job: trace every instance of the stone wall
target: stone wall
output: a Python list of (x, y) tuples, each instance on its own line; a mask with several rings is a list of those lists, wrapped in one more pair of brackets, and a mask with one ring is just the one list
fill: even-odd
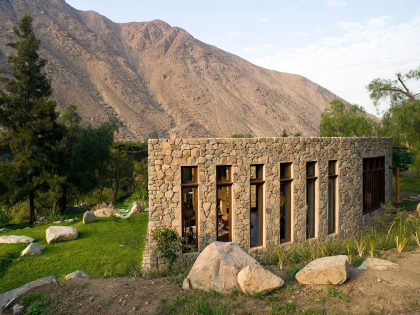
[(306, 238), (306, 161), (316, 161), (316, 173), (318, 177), (316, 185), (316, 239), (328, 238), (327, 223), (328, 179), (328, 160), (337, 160), (338, 176), (338, 202), (337, 235), (344, 236), (356, 233), (364, 226), (371, 215), (363, 215), (363, 168), (363, 158), (381, 156), (385, 156), (385, 201), (391, 200), (391, 169), (392, 161), (391, 140), (387, 138), (309, 138), (287, 137), (286, 138), (208, 139), (169, 139), (149, 140), (148, 146), (149, 206), (149, 240), (147, 258), (144, 262), (144, 266), (148, 266), (152, 258), (153, 246), (150, 233), (159, 226), (166, 226), (176, 229), (181, 235), (181, 166), (198, 166), (198, 243), (200, 251), (216, 238), (216, 165), (231, 165), (233, 177), (232, 196), (232, 241), (238, 243), (245, 249), (250, 249), (250, 164), (264, 164), (264, 226), (263, 247), (279, 245), (280, 225), (280, 186), (279, 175), (281, 162), (291, 162), (293, 175), (292, 190), (292, 242), (304, 242)]

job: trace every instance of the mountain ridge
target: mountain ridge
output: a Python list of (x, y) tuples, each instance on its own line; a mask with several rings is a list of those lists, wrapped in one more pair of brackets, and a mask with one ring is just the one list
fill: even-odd
[(6, 57), (10, 52), (5, 43), (15, 40), (11, 31), (24, 13), (30, 12), (34, 19), (34, 31), (41, 41), (41, 55), (48, 60), (45, 72), (52, 78), (53, 96), (61, 110), (74, 102), (84, 122), (96, 124), (116, 116), (123, 124), (119, 138), (143, 140), (152, 137), (224, 137), (236, 133), (251, 133), (257, 136), (279, 136), (285, 128), (289, 132), (301, 131), (304, 135), (318, 135), (320, 116), (326, 105), (336, 95), (302, 76), (265, 69), (255, 65), (235, 55), (198, 40), (182, 28), (174, 27), (163, 21), (116, 23), (94, 11), (78, 11), (62, 0), (6, 0), (0, 3), (0, 24), (5, 33), (0, 39), (0, 64), (4, 66)]

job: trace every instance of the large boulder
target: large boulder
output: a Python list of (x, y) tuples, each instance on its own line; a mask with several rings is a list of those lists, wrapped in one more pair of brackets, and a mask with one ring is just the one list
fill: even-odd
[(368, 258), (363, 261), (363, 262), (358, 268), (358, 269), (367, 270), (365, 269), (381, 271), (392, 269), (395, 269), (399, 267), (399, 265), (390, 261), (376, 258)]
[(242, 250), (240, 246), (233, 243), (217, 242), (213, 242), (202, 251), (195, 262), (188, 276), (184, 279), (183, 288), (186, 289), (194, 288), (209, 291), (213, 290), (222, 293), (229, 293), (233, 289), (238, 287), (237, 275), (242, 269), (249, 265), (257, 263), (257, 261)]
[(21, 256), (29, 256), (40, 255), (44, 249), (44, 247), (36, 243), (31, 243), (21, 252)]
[(46, 239), (48, 244), (53, 243), (64, 241), (74, 240), (78, 238), (78, 233), (76, 229), (76, 228), (68, 226), (51, 226), (47, 228), (46, 233)]
[(88, 224), (93, 222), (96, 221), (96, 217), (93, 211), (86, 211), (83, 216), (83, 222), (84, 224)]
[(3, 235), (5, 236), (0, 236), (0, 244), (11, 244), (26, 243), (30, 243), (34, 242), (34, 239), (30, 237), (21, 235)]
[(267, 270), (259, 264), (252, 264), (242, 269), (238, 274), (237, 279), (239, 284), (241, 288), (244, 293), (260, 293), (278, 288), (284, 285), (284, 280), (280, 277)]
[(64, 280), (68, 280), (77, 279), (86, 279), (90, 277), (84, 272), (80, 270), (77, 270), (69, 274), (67, 274), (64, 278)]
[(339, 255), (337, 256), (333, 256), (325, 257), (313, 260), (300, 271), (296, 275), (296, 280), (301, 284), (326, 284), (337, 285), (341, 284), (345, 282), (348, 276), (349, 270), (349, 261), (348, 256), (344, 255)]

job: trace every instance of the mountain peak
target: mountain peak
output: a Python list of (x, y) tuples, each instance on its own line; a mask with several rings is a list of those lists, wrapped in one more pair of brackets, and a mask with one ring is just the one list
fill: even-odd
[[(225, 137), (237, 133), (251, 133), (257, 136), (279, 136), (285, 128), (289, 134), (298, 131), (306, 135), (318, 135), (320, 116), (327, 103), (336, 96), (327, 90), (300, 76), (263, 69), (252, 64), (243, 59), (197, 40), (181, 28), (173, 27), (161, 20), (134, 23), (116, 23), (93, 11), (85, 12), (74, 9), (62, 0), (0, 0), (0, 27), (9, 30), (18, 23), (21, 16), (29, 10), (33, 16), (35, 32), (41, 41), (41, 55), (48, 60), (46, 72), (52, 79), (54, 97), (61, 109), (75, 103), (83, 120), (94, 124), (105, 121), (113, 117), (118, 118), (122, 124), (120, 138), (141, 140), (151, 137)], [(0, 37), (0, 65), (4, 65), (10, 51), (5, 44), (12, 39), (12, 35)]]

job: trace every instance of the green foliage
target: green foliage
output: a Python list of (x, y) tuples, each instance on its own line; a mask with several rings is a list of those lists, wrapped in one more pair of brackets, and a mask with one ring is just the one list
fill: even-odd
[(379, 124), (372, 119), (369, 118), (363, 108), (357, 105), (345, 104), (342, 100), (336, 99), (330, 102), (330, 107), (321, 115), (320, 132), (321, 136), (328, 137), (350, 137), (373, 136), (378, 135), (379, 129)]
[(254, 136), (250, 133), (234, 133), (236, 134), (232, 134), (231, 137), (232, 138), (253, 138)]
[(393, 166), (395, 167), (399, 166), (401, 171), (405, 171), (409, 169), (409, 166), (413, 164), (414, 162), (414, 152), (406, 147), (393, 147), (393, 152), (392, 150), (393, 156)]
[[(371, 81), (367, 88), (370, 94), (370, 97), (379, 109), (380, 101), (384, 100), (389, 102), (389, 109), (384, 114), (382, 120), (384, 135), (389, 136), (393, 139), (395, 146), (409, 149), (413, 152), (415, 161), (415, 169), (420, 173), (420, 101), (419, 97), (420, 93), (415, 93), (409, 89), (407, 83), (412, 80), (420, 80), (420, 68), (409, 71), (405, 74), (397, 73), (395, 80), (377, 78)], [(407, 163), (403, 163), (401, 167), (406, 168)]]
[(171, 266), (178, 257), (182, 252), (182, 239), (175, 230), (165, 227), (160, 227), (153, 231), (152, 237), (155, 242), (156, 240), (155, 254), (156, 252), (157, 257), (163, 260), (163, 262), (169, 266)]
[(13, 30), (18, 41), (8, 44), (16, 53), (8, 58), (10, 74), (0, 78), (2, 84), (0, 88), (0, 126), (3, 131), (0, 135), (1, 150), (0, 177), (1, 187), (6, 188), (3, 196), (8, 202), (12, 203), (29, 197), (30, 203), (29, 215), (31, 224), (35, 221), (34, 210), (35, 192), (48, 186), (48, 182), (55, 173), (55, 168), (59, 160), (57, 152), (58, 144), (63, 134), (61, 127), (57, 122), (56, 103), (48, 99), (51, 94), (50, 82), (42, 71), (47, 61), (39, 57), (38, 53), (40, 42), (36, 38), (32, 28), (32, 19), (29, 15), (25, 15), (18, 26)]
[(36, 226), (32, 228), (24, 228), (2, 233), (6, 235), (26, 235), (34, 238), (36, 242), (45, 247), (43, 254), (39, 256), (20, 257), (20, 253), (28, 244), (0, 244), (0, 257), (9, 253), (13, 259), (0, 279), (0, 292), (10, 290), (26, 283), (43, 277), (52, 275), (61, 279), (67, 274), (76, 270), (84, 270), (90, 277), (106, 277), (139, 276), (141, 272), (142, 258), (146, 237), (148, 217), (148, 213), (134, 214), (129, 220), (122, 220), (116, 221), (112, 218), (100, 218), (93, 224), (83, 224), (80, 219), (74, 223), (63, 222), (62, 225), (75, 226), (79, 233), (78, 241), (47, 244), (45, 238), (45, 231), (49, 225)]
[(51, 300), (49, 296), (43, 293), (37, 292), (33, 293), (30, 293), (21, 297), (19, 300), (19, 304), (20, 303), (26, 307), (25, 314), (26, 315), (33, 315), (50, 314), (49, 310), (48, 312), (48, 307), (51, 302)]

